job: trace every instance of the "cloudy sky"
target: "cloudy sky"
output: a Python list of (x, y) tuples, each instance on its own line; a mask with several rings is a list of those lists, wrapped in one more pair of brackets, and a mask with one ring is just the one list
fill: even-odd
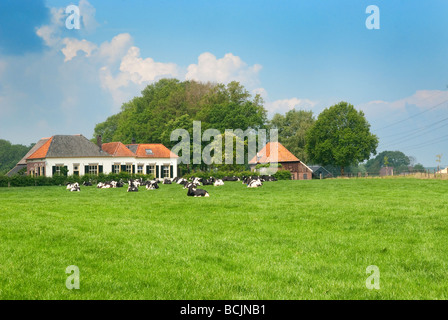
[[(374, 133), (380, 137), (379, 150), (401, 150), (426, 166), (436, 166), (436, 154), (443, 154), (442, 165), (448, 165), (448, 4), (447, 0), (407, 1), (358, 0), (320, 1), (253, 0), (123, 1), (0, 0), (0, 138), (16, 143), (29, 144), (47, 135), (81, 133), (91, 139), (95, 124), (118, 112), (122, 103), (138, 95), (145, 86), (163, 77), (227, 83), (236, 79), (253, 93), (261, 93), (270, 116), (277, 112), (283, 113), (293, 108), (311, 110), (316, 114), (339, 101), (347, 101), (365, 113)], [(72, 12), (66, 13), (66, 7), (77, 5), (81, 16), (79, 29), (67, 29), (66, 22)], [(379, 29), (368, 29), (365, 21), (372, 14), (365, 9), (373, 4), (379, 8)]]

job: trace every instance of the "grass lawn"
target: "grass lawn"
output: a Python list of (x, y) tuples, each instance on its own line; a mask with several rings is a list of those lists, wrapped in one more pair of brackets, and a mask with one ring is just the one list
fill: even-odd
[[(212, 195), (208, 198), (190, 198), (180, 185), (160, 185), (160, 189), (148, 191), (142, 187), (138, 193), (127, 193), (126, 188), (112, 189), (97, 189), (93, 187), (81, 187), (81, 193), (72, 193), (61, 187), (0, 188), (0, 299), (448, 299), (448, 181), (397, 179), (351, 179), (267, 182), (259, 189), (250, 189), (237, 182), (228, 182), (222, 187), (204, 186)], [(374, 264), (380, 269), (380, 290), (367, 290), (366, 285), (366, 267)], [(68, 290), (65, 285), (68, 275), (65, 271), (68, 265), (77, 265), (80, 271), (80, 290)]]

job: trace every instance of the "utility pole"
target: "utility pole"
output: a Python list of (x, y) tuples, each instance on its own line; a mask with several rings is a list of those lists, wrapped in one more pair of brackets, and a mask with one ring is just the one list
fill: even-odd
[(440, 166), (442, 155), (443, 154), (439, 154), (435, 156), (437, 157), (436, 162), (438, 162), (437, 171), (440, 171)]

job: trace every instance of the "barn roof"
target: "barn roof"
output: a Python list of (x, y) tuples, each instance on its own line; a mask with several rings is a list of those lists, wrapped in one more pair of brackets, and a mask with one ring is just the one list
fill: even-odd
[[(268, 142), (263, 148), (248, 164), (265, 163), (296, 162), (301, 160), (296, 157), (279, 142)], [(277, 149), (277, 158), (273, 153), (271, 156), (271, 150), (273, 151)], [(257, 160), (258, 157), (258, 162)]]
[(122, 143), (120, 142), (112, 142), (110, 143), (106, 143), (102, 144), (102, 149), (106, 152), (113, 156), (118, 157), (135, 157), (135, 154)]
[(103, 151), (96, 145), (82, 135), (55, 135), (47, 140), (44, 144), (26, 159), (58, 158), (75, 157), (107, 157), (111, 155), (104, 151)]
[(166, 147), (162, 144), (158, 143), (154, 143), (152, 144), (132, 144), (125, 146), (137, 156), (135, 157), (144, 158), (178, 158), (178, 156), (172, 152)]
[(43, 138), (39, 140), (27, 153), (17, 164), (18, 165), (26, 165), (26, 159), (29, 157), (45, 144), (50, 138)]

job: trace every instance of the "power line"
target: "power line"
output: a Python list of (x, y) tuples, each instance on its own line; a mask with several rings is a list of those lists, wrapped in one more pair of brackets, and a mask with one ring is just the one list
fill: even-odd
[[(383, 148), (391, 146), (414, 139), (416, 135), (422, 136), (439, 129), (446, 127), (444, 126), (446, 125), (441, 122), (444, 122), (448, 120), (448, 117), (447, 117), (423, 128), (421, 128), (410, 134), (405, 137), (403, 137), (393, 140), (385, 145), (386, 146), (382, 146)], [(439, 124), (439, 122), (443, 124), (435, 127), (434, 126), (435, 124)], [(422, 133), (420, 132), (427, 130), (429, 131), (427, 131)]]
[[(448, 100), (446, 100), (442, 102), (431, 107), (430, 108), (416, 114), (412, 115), (407, 118), (403, 119), (393, 123), (380, 128), (377, 130), (380, 130), (388, 128), (400, 123), (404, 122), (413, 118), (420, 115), (430, 111), (442, 105), (447, 102), (448, 102)], [(426, 99), (433, 98), (435, 95), (440, 94), (445, 91), (441, 91), (436, 94), (435, 94), (428, 98)]]

